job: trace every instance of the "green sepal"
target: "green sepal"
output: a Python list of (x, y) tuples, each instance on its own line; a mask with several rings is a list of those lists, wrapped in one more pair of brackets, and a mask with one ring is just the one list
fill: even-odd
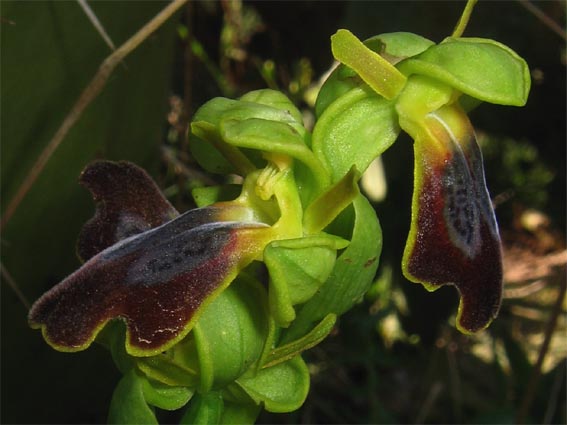
[(359, 193), (358, 182), (360, 178), (360, 173), (353, 166), (345, 176), (315, 199), (307, 208), (304, 214), (303, 225), (305, 233), (309, 234), (313, 234), (321, 231), (329, 225), (353, 200)]
[(221, 137), (229, 144), (242, 148), (254, 149), (269, 153), (284, 154), (303, 162), (311, 171), (320, 189), (328, 185), (328, 176), (325, 169), (318, 159), (307, 146), (305, 140), (305, 134), (301, 134), (293, 127), (286, 123), (256, 118), (242, 120), (228, 119), (222, 121), (220, 127)]
[(314, 127), (312, 139), (312, 148), (314, 153), (327, 167), (332, 176), (333, 183), (339, 180), (354, 166), (362, 173), (369, 166), (373, 159), (385, 151), (396, 139), (400, 131), (393, 102), (389, 101), (378, 95), (365, 86), (351, 90), (332, 103), (321, 116)]
[(192, 388), (196, 388), (199, 383), (198, 369), (196, 365), (191, 367), (181, 364), (166, 354), (137, 359), (136, 364), (138, 369), (142, 372), (149, 378), (158, 382), (171, 386), (183, 386)]
[(240, 97), (240, 100), (268, 106), (288, 112), (297, 123), (303, 123), (303, 118), (301, 113), (290, 99), (281, 92), (276, 90), (266, 89), (262, 89), (249, 92)]
[(299, 408), (304, 402), (307, 396), (309, 389), (309, 373), (306, 365), (301, 357), (297, 356), (285, 362), (281, 363), (269, 368), (261, 369), (256, 374), (249, 372), (236, 381), (239, 386), (258, 404), (262, 403), (267, 411), (278, 413), (290, 412)]
[(136, 373), (134, 369), (130, 369), (121, 379), (114, 391), (110, 405), (108, 420), (108, 424), (156, 424), (158, 423), (152, 408), (146, 402), (143, 389), (142, 377)]
[[(354, 218), (349, 220), (349, 227), (353, 229), (351, 242), (337, 259), (333, 271), (325, 283), (315, 295), (301, 307), (295, 320), (282, 337), (282, 342), (286, 343), (295, 340), (308, 333), (313, 327), (314, 323), (331, 313), (339, 315), (346, 311), (358, 302), (371, 285), (377, 269), (382, 246), (382, 232), (374, 210), (365, 197), (358, 195), (353, 202)], [(342, 215), (348, 217), (350, 207)]]
[(120, 372), (124, 375), (130, 370), (135, 367), (135, 358), (127, 353), (124, 345), (126, 330), (125, 323), (121, 320), (117, 319), (109, 322), (97, 337), (97, 341), (106, 347), (110, 351), (113, 361)]
[(227, 424), (241, 425), (254, 424), (261, 410), (261, 406), (256, 404), (251, 401), (245, 404), (231, 402), (224, 399), (224, 406), (220, 424)]
[(181, 419), (179, 424), (194, 425), (215, 425), (220, 424), (224, 408), (223, 398), (220, 392), (212, 391), (205, 393), (196, 393), (193, 397), (187, 410)]
[(152, 381), (142, 377), (141, 382), (143, 394), (145, 399), (148, 404), (165, 410), (176, 410), (186, 405), (193, 395), (193, 390), (186, 387), (178, 386), (171, 386), (156, 381)]
[(198, 187), (193, 189), (191, 193), (194, 201), (199, 208), (208, 206), (220, 201), (227, 201), (235, 199), (240, 193), (242, 189), (242, 185), (232, 184), (226, 184), (228, 185), (210, 186)]
[[(274, 241), (267, 246), (264, 251), (264, 261), (270, 274), (269, 299), (270, 313), (280, 327), (287, 327), (295, 317), (294, 305), (302, 303), (311, 298), (327, 279), (333, 268), (336, 257), (336, 250), (345, 247), (349, 242), (335, 236), (321, 234), (316, 236)], [(314, 257), (318, 261), (313, 261)]]
[(401, 62), (398, 67), (405, 75), (417, 74), (427, 76), (439, 80), (463, 93), (480, 100), (496, 104), (522, 106), (526, 103), (531, 83), (529, 69), (525, 61), (510, 48), (493, 40), (478, 38), (452, 38), (448, 37), (441, 44), (431, 47), (419, 55)]
[(236, 171), (234, 167), (221, 153), (212, 143), (213, 138), (218, 138), (215, 128), (219, 124), (222, 113), (235, 104), (237, 101), (230, 99), (219, 97), (210, 100), (197, 110), (189, 127), (189, 146), (193, 157), (199, 164), (203, 168), (211, 173), (224, 174), (234, 173)]
[(301, 354), (302, 352), (315, 346), (328, 336), (336, 322), (337, 316), (333, 314), (329, 314), (306, 335), (289, 343), (279, 346), (271, 351), (264, 361), (262, 367), (270, 367), (288, 360)]
[(235, 173), (246, 174), (252, 171), (254, 167), (262, 167), (265, 163), (256, 149), (242, 151), (227, 145), (220, 135), (220, 124), (226, 120), (245, 120), (255, 118), (289, 124), (302, 138), (307, 133), (297, 112), (289, 108), (290, 102), (285, 102), (282, 97), (265, 90), (263, 94), (259, 92), (244, 98), (253, 100), (258, 99), (265, 104), (242, 100), (234, 100), (223, 98), (215, 98), (204, 104), (195, 114), (192, 120), (189, 137), (191, 152), (199, 164), (208, 171), (221, 174)]
[(200, 391), (205, 392), (217, 388), (221, 388), (239, 377), (254, 363), (258, 360), (262, 352), (268, 331), (267, 326), (267, 296), (264, 288), (255, 281), (240, 276), (210, 304), (199, 319), (193, 330), (199, 360), (201, 380), (200, 385)]
[(393, 32), (391, 33), (386, 33), (374, 36), (364, 41), (364, 44), (372, 50), (383, 55), (387, 59), (391, 61), (393, 60), (397, 61), (418, 55), (436, 43), (426, 38), (416, 34), (407, 32)]

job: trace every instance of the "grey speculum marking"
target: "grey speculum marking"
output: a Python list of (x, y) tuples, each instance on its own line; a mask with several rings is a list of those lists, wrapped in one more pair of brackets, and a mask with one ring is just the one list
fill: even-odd
[(234, 228), (239, 226), (235, 223), (211, 223), (181, 232), (168, 239), (163, 240), (157, 244), (151, 244), (144, 253), (144, 245), (140, 243), (141, 256), (134, 261), (127, 275), (126, 284), (134, 284), (152, 285), (166, 282), (179, 275), (189, 273), (197, 267), (205, 263), (221, 253), (223, 246), (227, 243)]
[(460, 149), (454, 149), (453, 157), (444, 170), (443, 181), (443, 188), (445, 197), (444, 214), (446, 224), (451, 241), (466, 255), (471, 258), (477, 255), (480, 247), (480, 217), (478, 193), (475, 182), (463, 153)]

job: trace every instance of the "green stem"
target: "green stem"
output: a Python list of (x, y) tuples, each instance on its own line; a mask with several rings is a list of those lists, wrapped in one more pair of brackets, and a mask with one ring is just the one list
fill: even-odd
[(461, 37), (465, 30), (477, 0), (468, 0), (464, 10), (451, 36), (455, 38)]

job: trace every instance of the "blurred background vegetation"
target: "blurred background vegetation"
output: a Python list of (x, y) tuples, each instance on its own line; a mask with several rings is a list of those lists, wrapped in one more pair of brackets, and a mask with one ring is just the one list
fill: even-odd
[[(331, 337), (306, 355), (312, 375), (312, 390), (303, 408), (289, 415), (262, 415), (261, 423), (566, 423), (566, 383), (565, 222), (566, 218), (565, 1), (530, 2), (521, 0), (502, 2), (479, 1), (465, 35), (492, 38), (510, 46), (528, 61), (532, 74), (532, 91), (525, 109), (483, 104), (471, 114), (485, 157), (487, 178), (498, 216), (504, 244), (505, 288), (502, 312), (490, 329), (470, 338), (453, 329), (458, 296), (452, 287), (430, 293), (401, 277), (400, 260), (409, 225), (413, 167), (411, 141), (401, 138), (383, 157), (384, 178), (378, 171), (366, 177), (371, 186), (387, 187), (386, 194), (375, 195), (375, 206), (384, 230), (384, 251), (376, 282), (363, 301), (341, 319)], [(303, 110), (306, 124), (313, 121), (312, 106), (322, 77), (333, 66), (328, 39), (338, 28), (348, 28), (361, 39), (385, 32), (412, 31), (438, 42), (451, 33), (465, 2), (310, 1), (292, 2), (191, 1), (119, 65), (102, 92), (73, 127), (2, 232), (1, 341), (1, 423), (104, 423), (112, 391), (119, 377), (107, 352), (97, 346), (76, 354), (56, 353), (26, 323), (27, 306), (78, 266), (73, 247), (80, 228), (94, 211), (87, 192), (76, 184), (80, 170), (93, 158), (126, 159), (147, 167), (179, 210), (191, 208), (190, 189), (219, 179), (201, 172), (190, 158), (184, 134), (189, 118), (202, 103), (215, 96), (235, 97), (254, 89), (268, 87), (284, 91)], [(1, 197), (3, 213), (30, 168), (104, 58), (112, 52), (77, 2), (39, 1), (18, 2), (4, 1), (0, 3), (1, 55)], [(115, 45), (119, 46), (166, 4), (152, 1), (104, 1), (89, 4)]]

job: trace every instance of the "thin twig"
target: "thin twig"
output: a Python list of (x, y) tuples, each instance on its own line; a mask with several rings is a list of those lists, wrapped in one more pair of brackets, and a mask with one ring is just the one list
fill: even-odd
[(96, 74), (81, 94), (69, 113), (65, 118), (56, 133), (41, 153), (17, 191), (15, 195), (10, 201), (0, 222), (0, 231), (6, 225), (44, 168), (54, 152), (91, 102), (98, 96), (115, 67), (130, 53), (177, 11), (181, 7), (189, 0), (174, 0), (142, 28), (102, 62)]
[(566, 275), (564, 269), (560, 269), (556, 276), (559, 281), (560, 289), (550, 317), (545, 330), (544, 340), (540, 349), (536, 363), (533, 368), (526, 390), (516, 418), (516, 423), (521, 424), (525, 423), (532, 403), (537, 392), (537, 388), (541, 377), (543, 363), (547, 354), (556, 326), (558, 318), (562, 310), (563, 303), (567, 289)]
[(15, 281), (7, 270), (4, 265), (0, 263), (0, 268), (2, 280), (6, 282), (14, 292), (20, 301), (26, 308), (26, 310), (29, 310), (31, 305), (30, 303), (20, 289)]
[(88, 4), (86, 0), (77, 0), (79, 5), (89, 20), (93, 25), (101, 37), (109, 47), (111, 51), (115, 51), (116, 48), (112, 40), (106, 31), (104, 27), (94, 12)]
[(563, 28), (540, 9), (528, 0), (517, 0), (521, 5), (543, 23), (543, 24), (562, 38), (567, 41), (567, 34)]
[(566, 363), (564, 359), (558, 368), (549, 396), (549, 400), (548, 404), (542, 424), (550, 424), (553, 418), (553, 416), (556, 410), (562, 386), (565, 380), (565, 369)]

